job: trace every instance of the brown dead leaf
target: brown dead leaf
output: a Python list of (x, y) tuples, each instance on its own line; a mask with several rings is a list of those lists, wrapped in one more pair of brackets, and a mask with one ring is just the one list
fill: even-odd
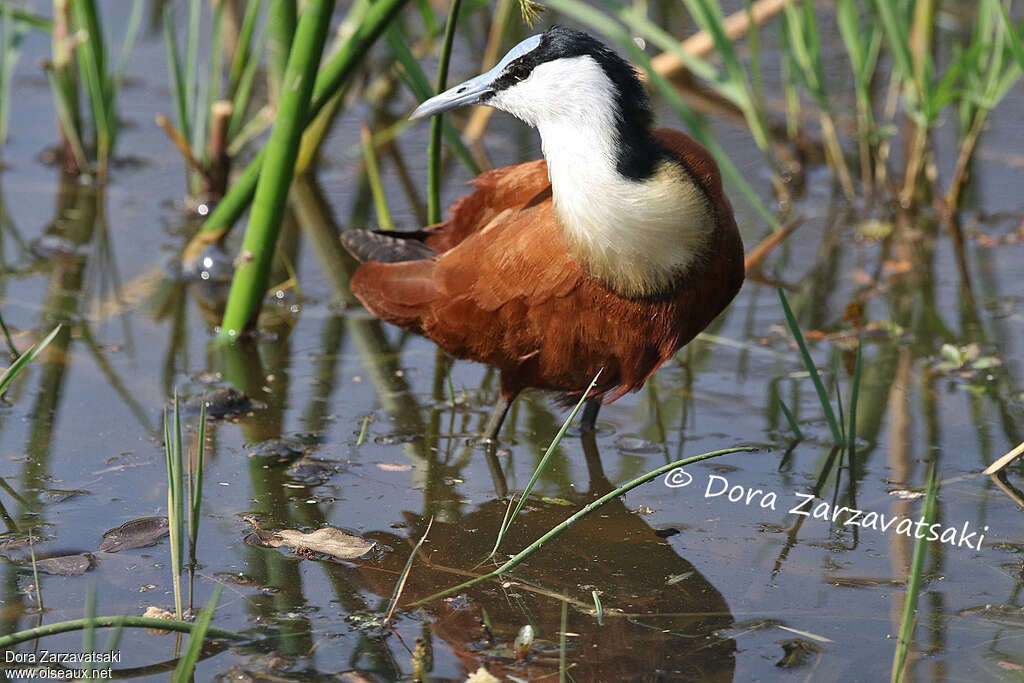
[(325, 527), (309, 533), (288, 529), (272, 532), (266, 532), (250, 517), (245, 520), (252, 524), (260, 541), (271, 547), (290, 547), (296, 553), (308, 556), (310, 552), (327, 554), (339, 559), (353, 559), (363, 556), (374, 547), (376, 543), (344, 532), (332, 527)]

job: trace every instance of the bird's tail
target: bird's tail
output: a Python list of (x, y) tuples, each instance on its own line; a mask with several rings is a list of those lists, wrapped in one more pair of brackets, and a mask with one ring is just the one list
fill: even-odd
[(345, 249), (359, 262), (369, 262), (392, 263), (432, 259), (438, 253), (419, 240), (421, 233), (391, 233), (362, 230), (348, 230), (341, 233), (340, 240)]

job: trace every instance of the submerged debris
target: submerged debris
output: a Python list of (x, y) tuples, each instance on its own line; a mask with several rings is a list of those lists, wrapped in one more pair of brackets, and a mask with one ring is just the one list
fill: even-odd
[(801, 638), (794, 638), (789, 640), (784, 641), (780, 644), (784, 651), (784, 655), (776, 664), (777, 667), (788, 669), (796, 668), (806, 664), (809, 658), (822, 652), (822, 648), (812, 641)]
[(213, 419), (221, 419), (242, 414), (254, 408), (254, 404), (246, 394), (234, 388), (230, 387), (211, 388), (199, 394), (184, 398), (181, 402), (181, 407), (184, 412), (198, 414), (204, 402), (205, 404), (207, 417)]
[[(93, 567), (92, 557), (87, 554), (74, 554), (52, 557), (37, 560), (35, 565), (39, 572), (53, 575), (68, 576), (75, 576), (83, 574)], [(22, 568), (32, 571), (32, 564), (27, 564)]]
[(104, 539), (98, 549), (102, 552), (116, 553), (120, 551), (154, 545), (161, 537), (169, 534), (169, 525), (168, 518), (164, 516), (152, 516), (132, 520), (114, 529), (109, 530), (103, 534)]

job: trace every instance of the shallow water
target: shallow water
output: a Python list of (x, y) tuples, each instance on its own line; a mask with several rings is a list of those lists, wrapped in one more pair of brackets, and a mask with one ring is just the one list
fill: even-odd
[[(253, 405), (210, 423), (194, 604), (205, 605), (216, 582), (225, 586), (213, 624), (270, 638), (254, 646), (210, 648), (198, 666), (197, 680), (324, 679), (356, 670), (376, 681), (409, 678), (418, 642), (436, 679), (460, 680), (479, 666), (525, 679), (558, 676), (561, 634), (566, 664), (575, 680), (877, 680), (889, 676), (914, 541), (877, 517), (918, 520), (927, 465), (935, 463), (941, 481), (937, 522), (985, 534), (979, 548), (930, 542), (909, 669), (916, 680), (1017, 678), (1024, 664), (1024, 542), (1019, 505), (979, 470), (1023, 440), (1024, 246), (1020, 239), (1024, 177), (1024, 93), (1019, 86), (995, 113), (982, 140), (962, 219), (967, 240), (960, 254), (942, 225), (927, 217), (894, 219), (881, 204), (852, 209), (833, 199), (828, 173), (812, 167), (799, 209), (806, 222), (764, 263), (762, 280), (749, 280), (729, 310), (639, 392), (602, 410), (596, 438), (569, 432), (501, 548), (511, 555), (600, 494), (673, 459), (742, 444), (761, 449), (692, 465), (688, 487), (653, 481), (578, 523), (499, 582), (482, 583), (448, 600), (396, 612), (392, 633), (378, 628), (410, 550), (434, 521), (404, 592), (403, 604), (463, 581), (489, 553), (507, 505), (506, 492), (521, 491), (567, 413), (541, 393), (517, 401), (496, 459), (472, 444), (497, 393), (497, 378), (480, 365), (445, 360), (430, 342), (376, 321), (352, 303), (346, 282), (352, 266), (337, 245), (337, 232), (373, 222), (372, 208), (354, 143), (362, 120), (382, 116), (359, 101), (339, 120), (316, 176), (296, 182), (282, 241), (300, 285), (279, 291), (265, 308), (258, 342), (225, 351), (211, 344), (222, 285), (180, 279), (173, 264), (197, 223), (183, 214), (183, 162), (152, 121), (171, 108), (159, 31), (142, 34), (119, 109), (129, 125), (118, 148), (124, 158), (106, 187), (66, 181), (39, 156), (55, 139), (51, 96), (35, 65), (49, 45), (30, 33), (20, 64), (0, 190), (0, 306), (21, 347), (63, 321), (58, 339), (12, 388), (0, 410), (0, 502), (8, 537), (33, 533), (39, 557), (91, 552), (94, 566), (82, 576), (40, 576), (44, 609), (40, 615), (23, 547), (3, 550), (0, 628), (5, 633), (82, 616), (88, 588), (95, 587), (99, 614), (140, 614), (149, 606), (172, 607), (168, 543), (113, 554), (98, 552), (103, 532), (131, 519), (167, 512), (160, 416), (170, 397), (235, 385)], [(775, 284), (783, 285), (804, 329), (812, 331), (812, 351), (832, 392), (837, 377), (848, 412), (852, 345), (842, 313), (849, 302), (862, 299), (867, 326), (855, 456), (833, 452), (819, 402), (786, 330)], [(339, 527), (379, 543), (367, 558), (349, 562), (319, 561), (248, 543), (250, 515), (265, 529)], [(125, 634), (116, 675), (162, 681), (173, 668), (181, 641), (136, 630)], [(535, 135), (514, 122), (496, 116), (485, 141), (495, 166), (535, 156)], [(715, 132), (764, 198), (772, 195), (766, 168), (744, 130), (714, 119)], [(420, 225), (391, 156), (382, 170), (399, 228)], [(397, 147), (417, 187), (425, 184), (425, 124), (400, 137)], [(876, 514), (872, 529), (806, 516), (824, 502)], [(978, 345), (983, 368), (942, 369), (941, 345)], [(748, 248), (765, 235), (761, 223), (733, 191), (736, 214)], [(956, 148), (952, 121), (935, 136), (939, 169), (948, 175)], [(529, 623), (537, 636), (528, 660), (515, 662), (511, 641)], [(868, 241), (858, 229), (868, 217), (895, 222), (891, 237)], [(445, 186), (446, 203), (462, 195), (466, 170), (452, 162)], [(39, 647), (80, 650), (81, 632), (48, 637)], [(778, 402), (794, 410), (806, 438), (795, 444)], [(478, 58), (461, 47), (455, 76), (467, 75)], [(389, 106), (394, 117), (408, 111), (413, 101), (403, 92)], [(1023, 489), (1021, 461), (1010, 469), (1009, 484)], [(593, 591), (601, 597), (603, 624), (596, 619)]]

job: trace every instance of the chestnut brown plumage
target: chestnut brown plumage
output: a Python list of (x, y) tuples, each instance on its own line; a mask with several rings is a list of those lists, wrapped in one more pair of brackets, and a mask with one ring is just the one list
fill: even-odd
[[(351, 280), (352, 291), (374, 315), (397, 326), (423, 334), (452, 356), (482, 362), (500, 369), (502, 394), (507, 404), (524, 388), (559, 391), (566, 401), (577, 400), (600, 369), (600, 379), (588, 398), (609, 402), (643, 385), (653, 372), (703, 329), (729, 304), (741, 287), (744, 275), (742, 242), (714, 160), (704, 148), (682, 132), (660, 129), (646, 133), (657, 151), (660, 168), (681, 169), (685, 182), (697, 188), (700, 204), (710, 208), (699, 214), (706, 224), (698, 225), (700, 252), (666, 284), (640, 294), (615, 286), (604, 271), (598, 274), (569, 237), (554, 199), (548, 165), (544, 159), (502, 168), (482, 174), (473, 181), (475, 191), (454, 204), (447, 221), (411, 234), (345, 232), (344, 244), (362, 263)], [(494, 433), (504, 414), (500, 412), (491, 426)], [(622, 225), (623, 234), (629, 236), (631, 225)]]

